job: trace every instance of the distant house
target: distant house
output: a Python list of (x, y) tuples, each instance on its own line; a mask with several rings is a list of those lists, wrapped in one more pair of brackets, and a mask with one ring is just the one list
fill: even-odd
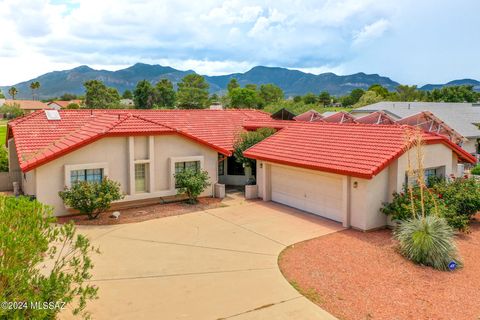
[(79, 105), (83, 104), (82, 103), (82, 100), (77, 99), (75, 100), (67, 100), (69, 101), (61, 100), (56, 100), (46, 103), (53, 109), (57, 109), (55, 110), (63, 109), (67, 108), (68, 105), (73, 103)]
[[(435, 119), (441, 119), (440, 122), (444, 122), (446, 126), (467, 139), (467, 140), (460, 145), (467, 151), (472, 154), (480, 154), (479, 141), (480, 143), (480, 129), (478, 125), (480, 122), (480, 104), (476, 103), (453, 103), (431, 102), (392, 102), (384, 101), (362, 107), (351, 111), (352, 114), (358, 118), (374, 113), (378, 111), (382, 111), (396, 121), (416, 115), (421, 115), (422, 112), (427, 111), (434, 115)], [(412, 124), (411, 120), (408, 124)]]
[(133, 107), (134, 105), (134, 101), (131, 99), (122, 99), (121, 98), (120, 103), (122, 106)]
[(292, 120), (294, 119), (296, 115), (284, 108), (281, 109), (271, 115), (271, 118), (277, 120)]
[(295, 117), (294, 116), (294, 120), (299, 121), (314, 122), (323, 119), (323, 116), (318, 112), (312, 109), (299, 115)]
[(5, 105), (18, 105), (26, 114), (39, 110), (47, 109), (51, 109), (53, 108), (48, 105), (40, 101), (28, 100), (16, 100), (4, 99), (0, 99), (0, 106)]

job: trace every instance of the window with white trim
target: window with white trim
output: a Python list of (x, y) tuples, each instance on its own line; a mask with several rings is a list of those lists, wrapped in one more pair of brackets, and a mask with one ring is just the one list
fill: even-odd
[(76, 183), (84, 181), (91, 182), (98, 182), (98, 183), (102, 181), (104, 176), (103, 168), (97, 168), (93, 169), (89, 169), (71, 170), (70, 173), (70, 182), (72, 185)]
[(143, 163), (141, 164), (135, 164), (135, 190), (137, 193), (146, 192), (147, 190), (147, 164)]
[[(201, 166), (200, 161), (186, 161), (182, 162), (175, 162), (175, 174), (177, 174), (184, 171), (184, 170), (191, 169), (197, 171), (197, 172), (200, 171)], [(175, 181), (175, 188), (177, 188), (179, 187), (177, 183)]]

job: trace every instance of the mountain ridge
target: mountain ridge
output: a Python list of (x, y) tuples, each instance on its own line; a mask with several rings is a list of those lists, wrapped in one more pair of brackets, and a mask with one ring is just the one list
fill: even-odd
[[(347, 75), (339, 75), (329, 72), (316, 75), (311, 73), (280, 67), (256, 66), (243, 73), (235, 73), (213, 76), (203, 76), (210, 85), (210, 92), (220, 94), (225, 93), (229, 79), (236, 78), (240, 85), (244, 86), (248, 83), (259, 85), (269, 83), (275, 84), (282, 88), (287, 96), (301, 95), (311, 92), (318, 94), (322, 91), (327, 91), (334, 95), (343, 95), (356, 88), (367, 89), (370, 85), (378, 83), (390, 90), (395, 90), (399, 83), (387, 77), (376, 74), (367, 74), (363, 72)], [(120, 93), (126, 90), (133, 90), (138, 81), (145, 79), (153, 83), (165, 78), (170, 80), (176, 85), (184, 76), (196, 72), (192, 70), (179, 70), (172, 67), (153, 64), (137, 63), (126, 68), (114, 71), (94, 69), (86, 65), (81, 65), (72, 69), (48, 72), (33, 79), (14, 84), (19, 92), (17, 98), (30, 99), (32, 94), (29, 86), (32, 81), (39, 81), (41, 86), (37, 93), (40, 99), (46, 99), (60, 96), (65, 93), (84, 94), (83, 82), (94, 79), (103, 81), (106, 85), (117, 88)], [(476, 91), (480, 91), (480, 82), (473, 79), (460, 79), (451, 81), (445, 84), (427, 84), (418, 89), (423, 90), (430, 90), (447, 85), (469, 84), (474, 85)], [(7, 94), (9, 86), (0, 87), (4, 94)]]

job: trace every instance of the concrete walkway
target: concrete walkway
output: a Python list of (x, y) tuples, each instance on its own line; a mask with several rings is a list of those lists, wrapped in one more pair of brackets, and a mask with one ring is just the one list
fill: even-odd
[(278, 204), (255, 201), (238, 203), (228, 207), (126, 225), (94, 227), (78, 227), (82, 233), (89, 235), (94, 245), (100, 247), (102, 254), (94, 258), (95, 269), (93, 283), (99, 287), (99, 300), (90, 303), (88, 308), (92, 313), (94, 319), (212, 319), (287, 319), (291, 320), (328, 319), (334, 318), (298, 293), (284, 278), (278, 268), (277, 259), (280, 252), (287, 246), (301, 241), (341, 230), (341, 225), (306, 214)]

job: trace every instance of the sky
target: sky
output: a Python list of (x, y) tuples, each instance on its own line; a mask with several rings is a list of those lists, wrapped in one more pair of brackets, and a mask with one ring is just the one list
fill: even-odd
[(201, 74), (215, 75), (247, 71), (256, 65), (277, 66), (314, 73), (332, 72), (342, 75), (360, 72), (379, 74), (405, 84), (441, 83), (456, 79), (471, 78), (480, 80), (480, 1), (474, 0), (303, 0), (224, 0), (172, 0), (0, 0), (0, 85), (9, 85), (28, 80), (50, 71), (70, 69), (80, 65), (87, 65), (97, 69), (118, 70), (138, 62), (166, 65), (183, 70), (191, 69)]

